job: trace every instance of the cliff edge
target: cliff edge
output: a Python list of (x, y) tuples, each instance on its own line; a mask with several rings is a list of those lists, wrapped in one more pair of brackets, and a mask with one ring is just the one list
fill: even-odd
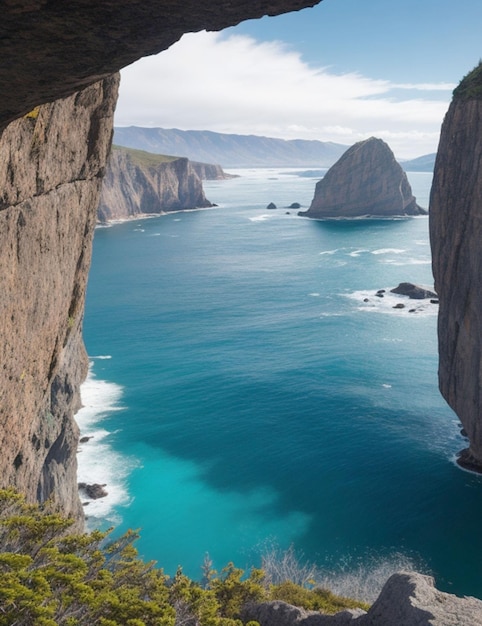
[(427, 212), (417, 204), (405, 173), (396, 160), (391, 149), (383, 140), (372, 137), (350, 147), (316, 185), (314, 197), (308, 211), (299, 213), (299, 215), (314, 218), (377, 216), (421, 215)]
[(439, 361), (439, 384), (441, 393), (461, 421), (469, 439), (469, 447), (463, 453), (459, 463), (470, 469), (482, 470), (482, 325), (482, 90), (482, 63), (466, 76), (455, 90), (452, 101), (443, 123), (435, 167), (430, 200), (430, 236), (433, 259), (432, 263), (436, 289), (440, 302), (438, 324)]
[(7, 127), (0, 139), (0, 338), (2, 360), (0, 418), (0, 487), (12, 486), (24, 493), (30, 501), (56, 499), (64, 513), (82, 519), (82, 514), (77, 491), (76, 456), (78, 434), (73, 415), (80, 405), (79, 386), (85, 377), (88, 363), (81, 335), (85, 289), (90, 262), (91, 246), (101, 182), (111, 141), (113, 112), (117, 96), (118, 80), (116, 76), (95, 84), (72, 96), (40, 107)]
[(204, 208), (213, 206), (205, 197), (201, 179), (192, 163), (186, 158), (170, 157), (127, 148), (115, 147), (111, 153), (102, 187), (101, 198), (98, 210), (98, 220), (102, 223), (117, 219), (124, 219), (144, 214), (157, 214), (185, 209)]

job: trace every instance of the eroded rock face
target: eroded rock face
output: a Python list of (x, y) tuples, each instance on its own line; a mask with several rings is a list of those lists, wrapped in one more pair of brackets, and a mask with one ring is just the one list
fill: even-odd
[(418, 206), (405, 173), (396, 160), (389, 146), (383, 140), (371, 137), (350, 147), (316, 185), (314, 197), (308, 211), (299, 213), (307, 217), (320, 218), (373, 216), (419, 215), (427, 212)]
[(243, 20), (268, 15), (274, 15), (315, 5), (321, 0), (220, 0), (205, 2), (190, 0), (72, 0), (67, 2), (46, 0), (3, 0), (1, 9), (0, 32), (0, 94), (0, 128), (10, 121), (32, 109), (36, 105), (63, 97), (113, 73), (143, 56), (154, 54), (169, 47), (185, 33), (206, 29), (219, 30), (236, 24)]
[(465, 79), (454, 93), (454, 97), (443, 123), (435, 168), (430, 201), (430, 229), (435, 285), (440, 301), (438, 328), (439, 354), (439, 384), (441, 393), (460, 419), (469, 438), (470, 446), (461, 463), (472, 469), (482, 470), (482, 245), (482, 65)]
[(0, 420), (0, 487), (13, 486), (26, 494), (30, 501), (54, 498), (66, 514), (81, 517), (77, 488), (75, 456), (79, 434), (72, 416), (80, 405), (79, 386), (85, 377), (88, 365), (81, 334), (85, 289), (91, 254), (91, 245), (102, 176), (111, 142), (113, 112), (117, 96), (118, 79), (115, 75), (63, 100), (43, 106), (34, 115), (12, 122), (2, 134), (0, 142), (0, 350), (2, 357)]
[[(167, 158), (138, 151), (115, 147), (111, 154), (103, 183), (100, 203), (98, 211), (99, 222), (107, 222), (114, 219), (126, 219), (141, 214), (157, 214), (185, 209), (204, 208), (212, 206), (205, 196), (200, 178), (188, 158)], [(143, 162), (144, 155), (148, 162)]]

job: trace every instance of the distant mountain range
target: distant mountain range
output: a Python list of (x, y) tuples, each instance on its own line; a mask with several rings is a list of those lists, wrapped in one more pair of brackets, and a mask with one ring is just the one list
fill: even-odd
[(434, 168), (436, 153), (432, 153), (430, 154), (424, 155), (414, 159), (401, 162), (400, 163), (404, 170), (409, 171), (432, 172)]
[[(236, 167), (331, 167), (349, 147), (348, 145), (312, 140), (287, 140), (251, 135), (226, 134), (206, 131), (153, 128), (132, 126), (128, 127), (115, 127), (114, 144), (158, 154), (186, 157), (193, 161), (220, 164), (223, 168)], [(410, 171), (432, 171), (435, 158), (435, 154), (423, 156), (413, 160), (400, 163), (403, 168)]]
[(223, 167), (279, 166), (284, 167), (330, 167), (350, 146), (313, 140), (284, 140), (251, 135), (224, 134), (208, 131), (184, 131), (175, 129), (132, 127), (115, 127), (114, 144), (161, 154), (183, 156), (195, 161), (219, 164)]

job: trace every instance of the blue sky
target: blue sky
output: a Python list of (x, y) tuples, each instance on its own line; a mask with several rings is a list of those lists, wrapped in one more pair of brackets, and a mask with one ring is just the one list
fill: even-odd
[(441, 123), (455, 85), (482, 58), (482, 0), (323, 0), (317, 7), (276, 17), (251, 20), (221, 32), (189, 34), (168, 50), (155, 57), (148, 57), (123, 70), (116, 124), (204, 130), (285, 138), (317, 139), (350, 145), (369, 136), (378, 136), (387, 141), (399, 158), (416, 157), (436, 150)]

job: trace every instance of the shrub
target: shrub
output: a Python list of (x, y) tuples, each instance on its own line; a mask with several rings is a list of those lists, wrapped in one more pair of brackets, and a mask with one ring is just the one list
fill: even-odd
[[(0, 626), (199, 626), (243, 626), (240, 616), (244, 604), (274, 599), (279, 599), (308, 608), (330, 612), (343, 608), (360, 605), (319, 589), (307, 589), (292, 582), (268, 583), (262, 570), (254, 569), (247, 575), (230, 562), (218, 577), (208, 556), (203, 564), (204, 579), (202, 585), (185, 576), (181, 567), (171, 579), (152, 563), (141, 561), (133, 544), (138, 536), (133, 530), (114, 540), (109, 539), (110, 531), (85, 534), (69, 534), (73, 521), (58, 514), (49, 503), (42, 505), (28, 505), (22, 496), (12, 490), (0, 490)], [(259, 626), (255, 621), (246, 626)]]

